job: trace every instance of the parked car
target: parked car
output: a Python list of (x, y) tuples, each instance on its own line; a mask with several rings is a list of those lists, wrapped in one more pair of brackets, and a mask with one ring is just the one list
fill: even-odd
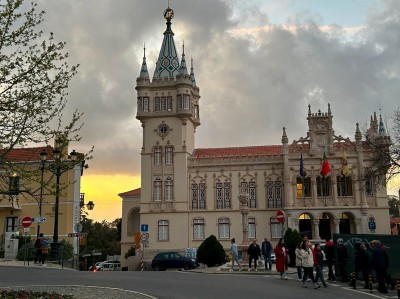
[(121, 269), (121, 265), (120, 261), (116, 260), (109, 260), (107, 261), (97, 262), (96, 264), (92, 265), (89, 269), (89, 271), (95, 271), (93, 272), (100, 271), (114, 271), (119, 270)]
[(158, 253), (153, 259), (151, 265), (153, 269), (157, 271), (169, 269), (167, 268), (176, 268), (180, 269), (182, 268), (186, 270), (191, 269), (193, 269), (199, 266), (199, 265), (196, 259), (194, 258), (187, 257), (182, 255), (177, 252), (161, 252), (163, 253)]

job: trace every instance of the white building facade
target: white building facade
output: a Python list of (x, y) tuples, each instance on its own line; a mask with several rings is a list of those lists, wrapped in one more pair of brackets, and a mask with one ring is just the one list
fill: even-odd
[[(301, 137), (289, 144), (287, 133), (284, 127), (280, 144), (274, 145), (221, 148), (195, 148), (195, 130), (200, 124), (200, 90), (196, 83), (192, 60), (190, 73), (187, 69), (184, 50), (179, 60), (175, 46), (171, 21), (174, 12), (169, 7), (164, 13), (167, 26), (152, 81), (149, 76), (145, 55), (136, 86), (137, 94), (137, 118), (143, 126), (143, 142), (141, 152), (141, 188), (119, 194), (123, 198), (122, 213), (122, 256), (131, 246), (135, 246), (134, 233), (140, 231), (140, 224), (147, 224), (149, 237), (145, 251), (150, 255), (163, 250), (178, 250), (183, 251), (187, 248), (197, 248), (209, 235), (215, 235), (225, 248), (229, 248), (230, 239), (235, 237), (240, 244), (255, 238), (262, 239), (266, 236), (276, 242), (281, 237), (285, 226), (295, 229), (312, 239), (325, 239), (335, 233), (371, 233), (390, 234), (388, 202), (386, 188), (377, 188), (372, 179), (365, 178), (364, 171), (368, 164), (368, 153), (359, 126), (355, 123), (355, 140), (334, 134), (331, 107), (327, 104), (327, 112), (314, 112), (308, 106), (306, 138)], [(384, 132), (383, 123), (373, 114), (369, 134), (385, 143), (391, 142)], [(320, 173), (324, 152), (331, 168), (330, 173), (323, 177)], [(246, 218), (240, 206), (239, 197), (242, 193), (247, 196)], [(280, 223), (276, 216), (280, 209), (286, 216), (284, 224)], [(301, 159), (304, 173), (300, 175)], [(370, 224), (375, 221), (375, 230)]]

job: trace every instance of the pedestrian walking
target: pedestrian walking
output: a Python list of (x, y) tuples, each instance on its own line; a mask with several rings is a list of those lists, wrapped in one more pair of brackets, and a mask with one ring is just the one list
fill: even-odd
[(357, 277), (359, 272), (361, 271), (364, 282), (364, 287), (365, 289), (369, 289), (369, 276), (370, 272), (371, 264), (370, 258), (364, 243), (356, 243), (354, 249), (355, 247), (354, 255), (355, 253), (355, 268), (354, 270), (356, 279)]
[(283, 238), (280, 238), (275, 248), (276, 264), (276, 271), (280, 273), (280, 278), (283, 279), (287, 280), (286, 269), (287, 271), (288, 259), (288, 251), (285, 246), (284, 243)]
[(272, 245), (268, 239), (269, 238), (265, 237), (261, 247), (262, 253), (263, 257), (264, 255), (265, 266), (265, 270), (267, 271), (271, 271), (272, 269), (272, 262), (271, 257), (272, 249)]
[(239, 267), (239, 271), (243, 270), (239, 262), (238, 257), (238, 250), (237, 245), (234, 238), (231, 239), (231, 244), (230, 251), (232, 259), (231, 262), (231, 267), (229, 271), (230, 272), (232, 272), (234, 267), (234, 263), (236, 262)]
[(337, 241), (337, 262), (340, 273), (342, 283), (343, 282), (348, 282), (348, 275), (346, 271), (346, 266), (348, 258), (348, 254), (347, 249), (343, 242), (343, 239), (341, 238), (340, 237)]
[(257, 263), (258, 259), (261, 255), (261, 251), (260, 247), (257, 243), (257, 239), (253, 239), (252, 244), (248, 247), (248, 251), (247, 251), (249, 258), (249, 267), (248, 271), (251, 271), (251, 264), (254, 259), (254, 271), (258, 271), (257, 268)]
[(389, 259), (386, 251), (382, 246), (381, 242), (378, 240), (376, 240), (371, 242), (373, 246), (372, 250), (372, 261), (373, 269), (375, 270), (376, 278), (378, 282), (378, 291), (381, 293), (388, 293), (386, 285), (385, 280), (388, 280), (387, 274), (387, 270), (389, 266)]
[(328, 279), (326, 280), (334, 282), (336, 281), (334, 272), (333, 271), (333, 265), (335, 261), (335, 253), (333, 240), (332, 242), (330, 238), (327, 238), (326, 241), (324, 249), (325, 257), (326, 255), (326, 260), (328, 268)]
[(300, 247), (302, 242), (299, 242), (295, 250), (296, 264), (296, 268), (299, 282), (300, 281), (302, 280), (302, 260), (301, 251), (301, 247)]
[(48, 239), (44, 236), (43, 235), (42, 247), (41, 264), (43, 266), (48, 266), (45, 263), (48, 252), (48, 250), (49, 244), (50, 244)]
[(315, 260), (315, 265), (316, 273), (315, 280), (318, 285), (318, 281), (319, 279), (325, 288), (327, 287), (323, 274), (324, 262), (324, 252), (323, 252), (319, 243), (316, 243), (313, 252)]
[(38, 238), (35, 240), (34, 245), (36, 251), (34, 263), (37, 264), (41, 264), (42, 254), (43, 240), (44, 234), (42, 233), (40, 233)]
[(302, 287), (307, 289), (307, 285), (305, 283), (307, 278), (310, 278), (313, 283), (315, 289), (319, 288), (314, 278), (313, 271), (314, 263), (314, 259), (311, 247), (311, 243), (307, 240), (303, 240), (301, 247), (302, 262), (303, 272), (304, 272), (302, 282)]

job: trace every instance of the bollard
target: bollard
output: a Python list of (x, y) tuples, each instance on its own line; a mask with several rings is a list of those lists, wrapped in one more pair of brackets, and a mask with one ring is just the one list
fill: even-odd
[(144, 271), (144, 265), (143, 256), (141, 259), (141, 271)]
[(370, 293), (372, 293), (372, 274), (369, 274), (369, 283), (368, 281)]
[(398, 299), (400, 299), (400, 280), (397, 280), (396, 287)]
[(356, 276), (355, 272), (352, 272), (351, 277), (351, 286), (354, 288), (352, 289), (356, 289)]

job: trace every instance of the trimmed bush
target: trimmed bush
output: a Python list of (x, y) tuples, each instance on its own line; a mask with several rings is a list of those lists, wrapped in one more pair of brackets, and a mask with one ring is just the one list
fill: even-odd
[(290, 261), (289, 266), (294, 267), (296, 259), (295, 254), (295, 250), (297, 246), (298, 243), (302, 241), (302, 237), (296, 229), (292, 230), (291, 228), (288, 228), (285, 233), (284, 236), (284, 243), (286, 247), (289, 251), (289, 255)]
[(225, 262), (226, 258), (225, 250), (219, 242), (214, 235), (210, 235), (207, 239), (205, 239), (199, 247), (197, 251), (197, 258), (198, 262), (203, 263), (209, 267), (210, 267), (223, 264)]

